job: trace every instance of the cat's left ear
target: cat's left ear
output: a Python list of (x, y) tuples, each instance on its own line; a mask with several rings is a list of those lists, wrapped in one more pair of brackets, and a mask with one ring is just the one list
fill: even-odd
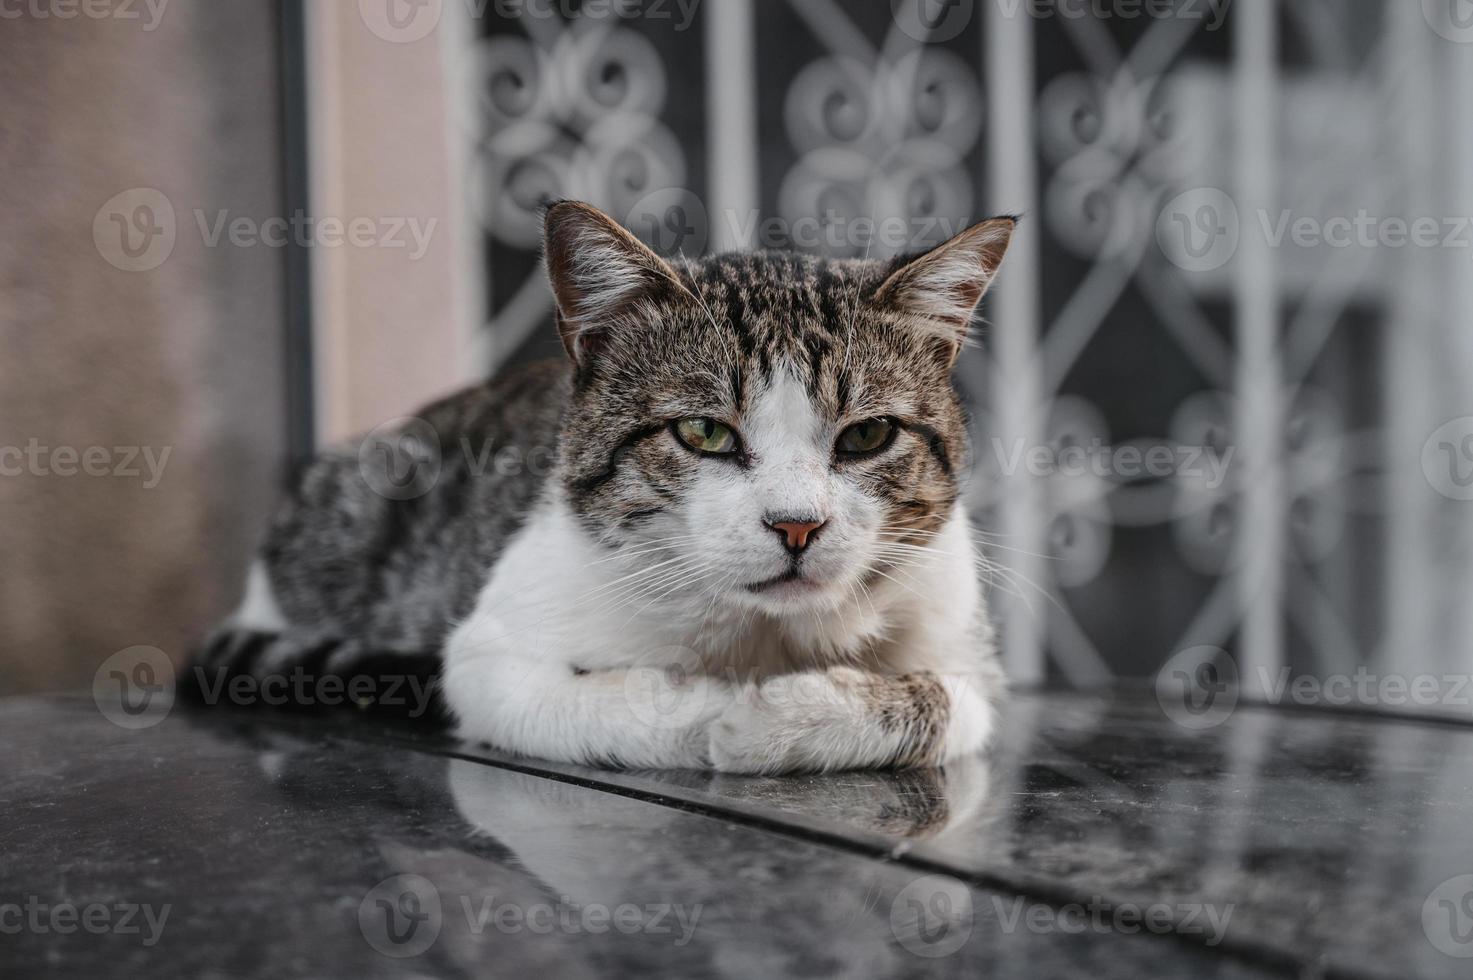
[(575, 363), (581, 366), (621, 328), (637, 327), (642, 305), (688, 291), (672, 268), (660, 257), (600, 210), (582, 202), (562, 201), (549, 205), (544, 218), (544, 258), (557, 309), (557, 325), (565, 348)]
[(904, 264), (887, 278), (874, 295), (875, 305), (912, 318), (927, 331), (936, 333), (953, 346), (952, 359), (960, 352), (977, 305), (991, 284), (1010, 242), (1017, 219), (1009, 216), (993, 218), (974, 225), (938, 246)]

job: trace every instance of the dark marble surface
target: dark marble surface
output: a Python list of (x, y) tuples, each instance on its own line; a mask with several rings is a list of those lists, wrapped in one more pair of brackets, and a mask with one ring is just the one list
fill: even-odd
[(759, 779), (680, 773), (610, 773), (498, 757), (426, 733), (343, 714), (315, 718), (176, 709), (155, 726), (129, 732), (104, 719), (87, 700), (0, 700), (0, 976), (524, 976), (641, 975), (658, 969), (676, 976), (1217, 976), (1305, 975), (1470, 977), (1473, 946), (1473, 898), (1439, 883), (1473, 871), (1473, 729), (1241, 709), (1217, 728), (1192, 732), (1171, 724), (1153, 701), (1018, 696), (1009, 709), (1004, 743), (991, 760), (944, 771)]
[(1268, 963), (1286, 963), (1311, 975), (1473, 978), (1473, 726), (1241, 705), (1210, 727), (1184, 727), (1170, 719), (1154, 699), (1115, 693), (1107, 695), (1016, 695), (1005, 708), (1001, 744), (991, 758), (937, 772), (855, 773), (775, 779), (678, 772), (612, 773), (512, 759), (482, 748), (460, 747), (472, 755), (783, 823), (796, 830), (835, 837), (979, 884), (1064, 901), (1098, 901), (1125, 906), (1168, 905), (1182, 921), (1211, 913), (1228, 919), (1222, 946)]

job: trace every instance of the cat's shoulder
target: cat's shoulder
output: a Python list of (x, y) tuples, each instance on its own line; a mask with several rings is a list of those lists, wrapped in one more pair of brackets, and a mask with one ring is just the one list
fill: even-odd
[(480, 421), (492, 420), (532, 428), (540, 428), (549, 423), (556, 423), (571, 393), (572, 373), (566, 359), (555, 358), (536, 361), (499, 372), (487, 380), (466, 387), (428, 404), (416, 414), (437, 429), (462, 428)]

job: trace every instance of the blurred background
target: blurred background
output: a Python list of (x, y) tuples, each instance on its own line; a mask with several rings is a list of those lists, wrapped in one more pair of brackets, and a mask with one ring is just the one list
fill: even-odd
[(1432, 678), (1433, 696), (1352, 696), (1352, 704), (1470, 715), (1473, 694), (1454, 682), (1473, 667), (1473, 114), (1473, 4), (1461, 0), (549, 0), (0, 0), (0, 482), (0, 693), (84, 686), (110, 653), (149, 644), (181, 660), (191, 639), (236, 602), (248, 554), (291, 467), (317, 445), (361, 432), (510, 363), (559, 354), (538, 259), (538, 204), (552, 196), (598, 204), (667, 255), (760, 246), (878, 257), (928, 246), (989, 213), (1022, 213), (1025, 220), (957, 375), (975, 417), (968, 501), (989, 536), (1007, 665), (1017, 683), (1088, 687), (1184, 668), (1236, 672), (1248, 697), (1284, 698), (1286, 678)]

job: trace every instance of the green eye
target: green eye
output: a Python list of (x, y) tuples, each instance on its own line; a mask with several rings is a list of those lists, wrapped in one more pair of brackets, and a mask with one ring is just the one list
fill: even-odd
[(723, 455), (735, 452), (737, 448), (736, 436), (730, 428), (721, 423), (709, 418), (690, 418), (677, 421), (674, 426), (675, 431), (680, 440), (691, 448), (704, 453)]
[(891, 440), (897, 428), (893, 421), (883, 418), (875, 418), (862, 421), (848, 427), (839, 436), (836, 445), (837, 453), (848, 455), (861, 455), (875, 452), (885, 447)]

